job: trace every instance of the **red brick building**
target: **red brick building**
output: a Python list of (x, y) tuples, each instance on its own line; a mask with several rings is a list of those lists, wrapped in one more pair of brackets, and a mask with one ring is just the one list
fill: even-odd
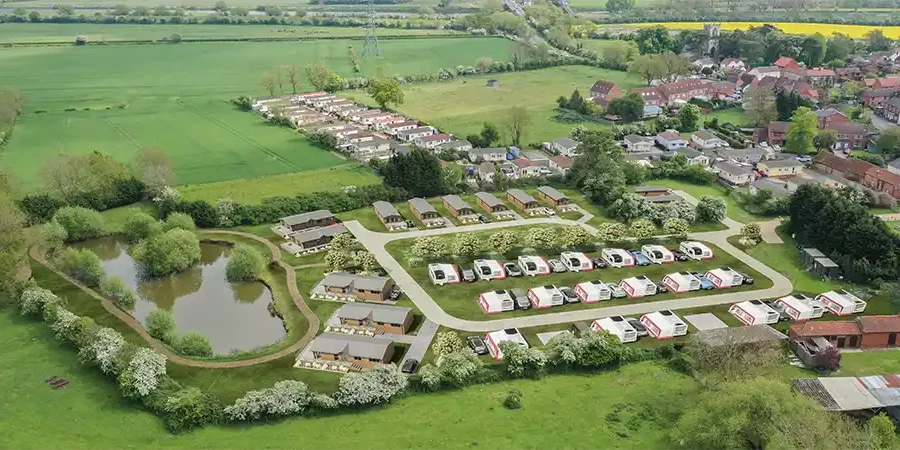
[(838, 141), (835, 145), (834, 149), (854, 149), (866, 147), (868, 139), (867, 134), (867, 129), (865, 125), (852, 123), (840, 122), (835, 122), (824, 128), (826, 129), (833, 130), (838, 133)]
[(862, 184), (871, 189), (888, 194), (894, 198), (900, 199), (900, 176), (885, 169), (869, 164), (871, 166), (864, 174), (862, 180)]
[(860, 316), (850, 321), (818, 321), (792, 324), (788, 335), (793, 340), (802, 338), (823, 337), (838, 348), (851, 348), (868, 349), (897, 347), (900, 333), (900, 315), (880, 315), (876, 316)]
[(624, 95), (620, 87), (616, 84), (612, 82), (602, 80), (598, 80), (591, 88), (591, 99), (597, 104), (605, 108), (607, 107), (609, 102)]

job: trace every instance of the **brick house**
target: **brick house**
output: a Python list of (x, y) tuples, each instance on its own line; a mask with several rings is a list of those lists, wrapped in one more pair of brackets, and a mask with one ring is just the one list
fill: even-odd
[(870, 166), (863, 176), (862, 180), (862, 184), (873, 190), (887, 194), (896, 199), (900, 199), (900, 175), (893, 173), (887, 169), (883, 169), (873, 165), (866, 163)]
[(408, 201), (411, 211), (413, 215), (423, 222), (436, 220), (441, 218), (441, 217), (436, 210), (428, 201), (423, 198), (413, 198)]
[(311, 343), (310, 350), (315, 358), (320, 360), (349, 362), (363, 368), (371, 368), (380, 364), (389, 364), (394, 354), (394, 344), (392, 339), (380, 337), (371, 337), (333, 333), (323, 333)]
[(886, 89), (873, 89), (864, 91), (860, 96), (860, 100), (863, 105), (875, 109), (883, 107), (889, 99), (900, 91), (900, 88), (888, 88)]
[(889, 121), (893, 123), (900, 123), (900, 97), (893, 97), (887, 101), (882, 109), (878, 111), (878, 115)]
[(291, 240), (298, 245), (304, 250), (308, 250), (320, 247), (329, 244), (337, 235), (349, 233), (344, 224), (336, 224), (328, 226), (310, 229), (290, 235)]
[(499, 198), (488, 192), (481, 191), (475, 193), (478, 205), (486, 211), (493, 214), (502, 213), (509, 211), (506, 205)]
[(832, 149), (851, 149), (864, 148), (868, 142), (867, 131), (865, 125), (853, 123), (848, 123), (834, 122), (824, 129), (833, 130), (838, 133), (838, 140)]
[(770, 145), (779, 145), (783, 146), (786, 140), (787, 132), (788, 128), (791, 124), (791, 122), (784, 122), (776, 121), (770, 123), (767, 130), (767, 143)]
[(850, 180), (861, 182), (870, 168), (875, 166), (865, 161), (855, 159), (841, 158), (829, 152), (821, 152), (813, 158), (813, 167), (822, 172), (828, 174), (838, 174)]
[(805, 338), (822, 337), (838, 348), (857, 348), (861, 349), (890, 348), (898, 346), (898, 334), (900, 334), (900, 316), (894, 315), (881, 315), (877, 316), (860, 316), (850, 321), (820, 321), (791, 324), (789, 335), (792, 340)]
[(443, 204), (454, 217), (466, 217), (473, 216), (476, 214), (474, 210), (470, 205), (457, 195), (447, 195), (442, 197)]
[(384, 201), (377, 201), (372, 204), (379, 219), (388, 229), (399, 228), (406, 228), (406, 224), (404, 219), (393, 205)]
[(828, 108), (826, 109), (815, 111), (818, 119), (818, 128), (821, 129), (826, 128), (832, 124), (837, 123), (849, 123), (849, 118), (842, 112), (833, 108)]
[(635, 88), (631, 91), (638, 93), (643, 99), (646, 106), (665, 106), (667, 103), (665, 98), (659, 89), (654, 87), (650, 87), (646, 88)]
[(385, 333), (404, 335), (409, 331), (413, 321), (413, 314), (410, 308), (386, 305), (355, 303), (342, 305), (337, 314), (340, 324), (351, 326), (375, 328)]
[(839, 79), (847, 81), (859, 81), (863, 80), (864, 76), (863, 72), (857, 67), (849, 67), (847, 68), (839, 68), (835, 69), (835, 73)]
[(547, 204), (556, 208), (563, 207), (570, 204), (570, 200), (567, 196), (551, 186), (541, 186), (537, 188), (538, 194), (538, 198)]
[(336, 224), (337, 220), (331, 212), (326, 210), (318, 210), (286, 217), (280, 219), (281, 225), (292, 232), (297, 232), (312, 228), (326, 226)]
[(610, 101), (623, 96), (623, 93), (620, 87), (615, 83), (602, 80), (598, 80), (591, 88), (591, 100), (595, 103), (605, 108), (607, 107)]
[(868, 88), (877, 90), (884, 89), (889, 89), (900, 88), (900, 78), (896, 77), (887, 77), (885, 78), (868, 78), (864, 80), (865, 86)]
[(806, 75), (809, 83), (820, 86), (831, 86), (837, 81), (837, 75), (834, 70), (825, 68), (814, 68), (806, 70)]
[(704, 79), (683, 79), (670, 83), (664, 83), (658, 86), (659, 91), (665, 100), (667, 106), (671, 106), (681, 102), (686, 102), (693, 98), (710, 99), (715, 96), (713, 84), (709, 81)]

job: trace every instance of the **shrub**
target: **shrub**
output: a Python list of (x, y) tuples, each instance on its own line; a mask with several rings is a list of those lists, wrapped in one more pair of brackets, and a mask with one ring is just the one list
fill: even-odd
[(105, 272), (102, 266), (100, 258), (96, 254), (90, 250), (85, 248), (81, 249), (67, 248), (60, 253), (56, 259), (56, 263), (60, 270), (75, 279), (89, 287), (97, 287), (102, 279), (105, 277)]
[(503, 354), (503, 361), (508, 374), (515, 377), (528, 376), (534, 378), (540, 378), (544, 373), (545, 367), (547, 363), (547, 357), (542, 351), (532, 348), (527, 348), (516, 343), (508, 341), (504, 341), (499, 344), (500, 350)]
[(136, 295), (118, 276), (104, 276), (100, 282), (100, 293), (105, 297), (113, 301), (116, 305), (125, 310), (129, 311), (133, 310), (136, 302)]
[(330, 243), (331, 248), (335, 250), (349, 250), (355, 246), (355, 242), (352, 235), (349, 233), (345, 233), (334, 237)]
[(476, 354), (467, 348), (463, 348), (451, 353), (443, 356), (440, 365), (441, 379), (456, 386), (462, 387), (471, 384), (483, 367), (483, 363)]
[(666, 220), (663, 225), (664, 233), (671, 235), (681, 238), (686, 237), (689, 231), (690, 225), (687, 220), (679, 218), (672, 218)]
[(163, 418), (169, 430), (175, 432), (183, 431), (219, 422), (222, 416), (222, 408), (218, 400), (213, 394), (205, 393), (196, 387), (189, 387), (180, 390), (171, 395), (165, 401)]
[(114, 374), (117, 368), (115, 362), (125, 343), (124, 339), (120, 333), (113, 329), (105, 327), (95, 329), (86, 339), (84, 344), (79, 351), (79, 357), (83, 363), (96, 365), (104, 374)]
[(338, 404), (345, 406), (370, 405), (386, 403), (404, 391), (408, 385), (408, 381), (405, 375), (401, 373), (395, 365), (379, 365), (367, 372), (361, 373), (351, 373), (343, 376), (340, 381), (338, 390), (334, 393), (334, 397)]
[(59, 250), (63, 248), (64, 243), (68, 238), (68, 234), (65, 228), (57, 222), (52, 221), (42, 225), (40, 232), (40, 239), (48, 255), (55, 255)]
[(285, 380), (276, 383), (272, 388), (250, 391), (240, 398), (232, 405), (225, 408), (224, 413), (228, 418), (234, 421), (256, 420), (261, 419), (282, 417), (296, 415), (302, 415), (313, 409), (334, 407), (334, 402), (327, 397), (310, 391), (305, 383), (295, 380)]
[(180, 354), (187, 356), (204, 357), (208, 357), (213, 355), (212, 348), (208, 337), (202, 334), (194, 332), (190, 332), (178, 336), (173, 339), (172, 345), (175, 350)]
[(263, 257), (252, 247), (246, 244), (237, 244), (233, 249), (226, 266), (226, 276), (229, 281), (248, 281), (258, 279), (260, 275), (265, 268), (266, 263)]
[(705, 196), (701, 196), (696, 207), (696, 221), (703, 223), (707, 223), (718, 222), (725, 218), (727, 210), (727, 206), (723, 199), (715, 197)]
[(166, 358), (162, 355), (148, 348), (138, 348), (134, 353), (127, 365), (119, 376), (119, 380), (120, 388), (125, 396), (130, 398), (141, 397), (145, 397), (157, 389), (161, 380), (166, 374)]
[(522, 406), (522, 393), (517, 389), (512, 389), (508, 394), (503, 403), (504, 407), (508, 409), (520, 409)]
[(430, 236), (420, 237), (415, 239), (411, 248), (412, 255), (428, 260), (439, 258), (447, 254), (447, 247), (442, 238)]
[(56, 338), (61, 341), (72, 343), (78, 342), (79, 338), (78, 334), (79, 328), (79, 321), (80, 317), (69, 311), (63, 308), (58, 308), (55, 314), (55, 320), (50, 325), (50, 327), (53, 331)]
[(455, 331), (445, 331), (437, 334), (432, 345), (432, 350), (439, 358), (465, 348), (465, 344)]
[(201, 254), (199, 240), (195, 234), (189, 231), (181, 229), (173, 229), (164, 233), (153, 236), (146, 240), (139, 243), (132, 247), (132, 255), (146, 274), (155, 277), (159, 277), (183, 271), (199, 262)]
[(192, 232), (196, 230), (196, 226), (192, 217), (185, 213), (176, 212), (169, 214), (163, 224), (164, 231), (168, 231), (174, 229), (180, 229)]
[(159, 340), (168, 342), (175, 327), (175, 323), (174, 318), (170, 312), (162, 309), (157, 309), (150, 312), (145, 320), (145, 328), (151, 336)]
[(138, 212), (129, 216), (124, 223), (122, 232), (130, 242), (136, 242), (147, 238), (160, 232), (161, 227), (158, 221), (147, 213), (142, 212)]
[(440, 369), (436, 366), (432, 364), (426, 364), (419, 368), (419, 369), (412, 379), (420, 388), (426, 391), (437, 391), (441, 387), (443, 379)]
[(37, 286), (33, 286), (24, 290), (20, 298), (19, 307), (21, 316), (37, 316), (41, 314), (48, 303), (59, 301), (58, 297), (50, 291)]
[(105, 221), (99, 212), (86, 208), (69, 206), (60, 209), (53, 215), (53, 220), (61, 225), (67, 231), (67, 242), (76, 242), (99, 237), (105, 235)]

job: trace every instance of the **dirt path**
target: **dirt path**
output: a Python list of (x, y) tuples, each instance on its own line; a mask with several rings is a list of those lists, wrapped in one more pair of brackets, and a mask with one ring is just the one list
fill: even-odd
[(297, 353), (315, 337), (319, 327), (318, 317), (314, 314), (305, 302), (297, 287), (295, 269), (281, 260), (280, 249), (273, 243), (261, 237), (248, 233), (225, 230), (200, 230), (206, 234), (232, 235), (254, 240), (267, 246), (272, 254), (272, 259), (285, 270), (288, 289), (294, 303), (308, 321), (309, 325), (307, 332), (295, 343), (277, 352), (250, 359), (233, 361), (205, 361), (189, 359), (174, 353), (166, 346), (148, 334), (140, 322), (92, 289), (63, 273), (47, 261), (34, 245), (29, 251), (30, 257), (81, 289), (99, 301), (104, 308), (138, 333), (153, 349), (162, 354), (170, 361), (177, 364), (193, 367), (221, 369), (251, 366), (268, 362)]

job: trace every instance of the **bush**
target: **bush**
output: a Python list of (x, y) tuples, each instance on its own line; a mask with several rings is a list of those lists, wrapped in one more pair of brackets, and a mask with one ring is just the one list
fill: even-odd
[(79, 352), (79, 356), (82, 363), (96, 365), (104, 374), (115, 374), (117, 370), (116, 361), (121, 351), (125, 345), (124, 337), (114, 329), (103, 327), (94, 329), (86, 338), (85, 341)]
[(192, 217), (186, 213), (174, 212), (167, 217), (163, 224), (164, 231), (168, 231), (174, 229), (180, 229), (192, 232), (196, 230), (196, 226)]
[(334, 398), (341, 406), (359, 406), (386, 403), (404, 391), (408, 384), (407, 377), (394, 365), (379, 365), (367, 372), (361, 373), (349, 373), (341, 378), (338, 390), (334, 393)]
[(57, 211), (67, 205), (66, 202), (50, 195), (46, 194), (31, 194), (26, 196), (17, 202), (20, 209), (28, 215), (30, 221), (35, 222), (45, 222), (50, 220)]
[(145, 320), (145, 328), (152, 337), (165, 342), (169, 341), (175, 328), (175, 323), (174, 318), (170, 312), (162, 309), (157, 309), (150, 312)]
[(136, 302), (136, 295), (118, 276), (104, 276), (100, 282), (100, 293), (105, 297), (113, 301), (116, 305), (125, 310), (129, 311), (133, 310)]
[[(285, 380), (276, 383), (272, 388), (250, 391), (240, 398), (232, 405), (225, 408), (224, 413), (228, 418), (234, 421), (244, 421), (274, 418), (297, 415), (302, 415), (319, 408), (328, 408), (336, 406), (328, 397), (310, 391), (304, 382), (293, 380)], [(350, 375), (345, 375), (341, 382), (345, 378)]]
[(57, 222), (52, 221), (42, 225), (40, 232), (40, 238), (48, 255), (54, 255), (63, 248), (64, 242), (68, 239), (68, 234), (65, 228)]
[(63, 207), (54, 214), (53, 220), (62, 226), (67, 232), (67, 242), (76, 242), (94, 238), (100, 237), (106, 234), (105, 221), (99, 212), (90, 209), (79, 207)]
[(173, 432), (179, 432), (219, 422), (222, 416), (222, 410), (221, 405), (216, 397), (197, 388), (190, 387), (179, 390), (167, 398), (163, 410), (163, 418), (168, 429)]
[(37, 316), (43, 313), (46, 304), (60, 301), (58, 297), (50, 291), (37, 286), (33, 286), (24, 290), (20, 298), (19, 306), (20, 314), (24, 316)]
[(154, 392), (165, 377), (166, 373), (166, 358), (162, 355), (148, 348), (138, 348), (133, 355), (118, 378), (122, 394), (130, 398), (144, 397)]
[(511, 410), (516, 409), (520, 409), (522, 406), (522, 393), (518, 389), (514, 389), (509, 392), (503, 403), (504, 407)]
[(226, 266), (226, 276), (229, 281), (248, 281), (258, 279), (260, 275), (265, 268), (266, 263), (263, 257), (252, 247), (246, 244), (237, 244), (232, 251)]
[(199, 262), (201, 253), (199, 240), (194, 233), (181, 229), (174, 229), (152, 237), (133, 246), (131, 250), (132, 255), (147, 275), (155, 277), (159, 277), (183, 271)]
[(160, 232), (161, 227), (158, 221), (147, 213), (142, 212), (138, 212), (129, 216), (124, 223), (122, 232), (130, 242), (136, 242), (147, 238)]
[(92, 288), (97, 287), (105, 276), (105, 272), (102, 266), (100, 258), (93, 252), (88, 249), (67, 248), (60, 253), (56, 260), (56, 264), (59, 268), (63, 272), (87, 286)]
[(178, 336), (173, 339), (172, 346), (178, 353), (186, 356), (205, 357), (213, 356), (212, 348), (208, 337), (202, 334), (194, 332), (190, 332)]

